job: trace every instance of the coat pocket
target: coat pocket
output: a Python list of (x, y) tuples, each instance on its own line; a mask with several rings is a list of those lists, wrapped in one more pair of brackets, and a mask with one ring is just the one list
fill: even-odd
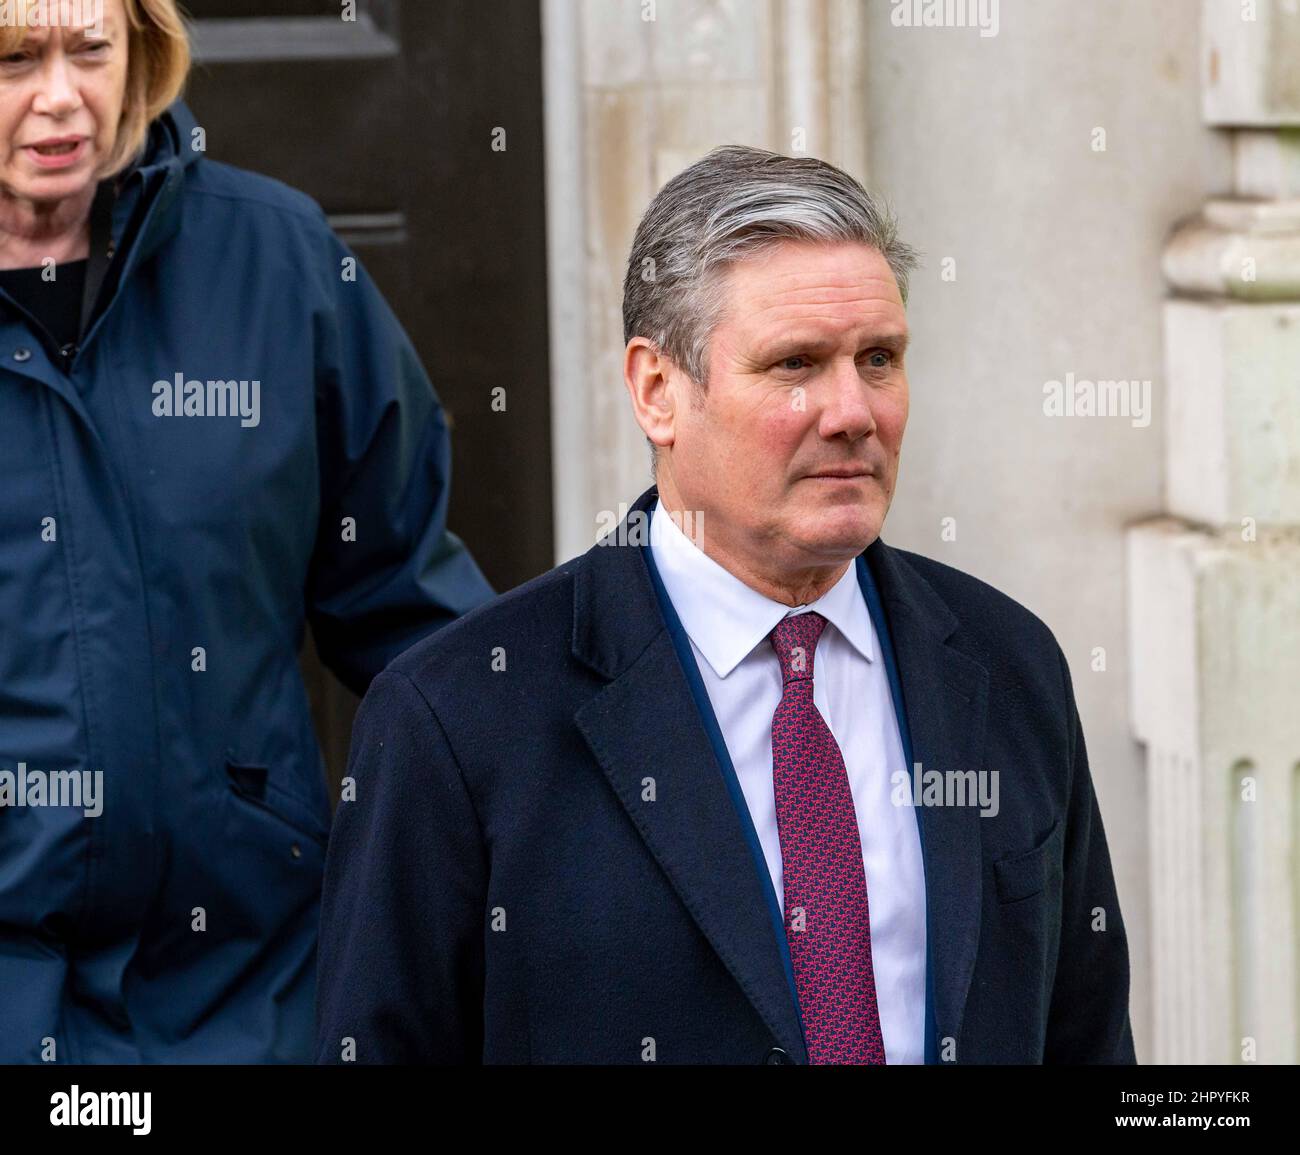
[(1034, 896), (1044, 890), (1047, 885), (1052, 866), (1058, 855), (1058, 846), (1063, 827), (1062, 820), (1058, 817), (1051, 830), (1039, 846), (1027, 851), (1013, 854), (996, 861), (994, 865), (999, 902), (1006, 904)]
[(308, 809), (291, 796), (277, 789), (270, 776), (268, 767), (228, 754), (226, 760), (226, 771), (231, 789), (240, 799), (270, 814), (295, 831), (311, 839), (324, 848), (327, 842), (328, 832)]

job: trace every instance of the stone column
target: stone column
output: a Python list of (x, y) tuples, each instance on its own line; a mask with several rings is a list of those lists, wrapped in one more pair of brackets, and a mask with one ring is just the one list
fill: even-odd
[(1148, 753), (1155, 1063), (1296, 1062), (1300, 860), (1300, 4), (1297, 0), (1203, 0), (1203, 111), (1206, 124), (1232, 137), (1235, 185), (1173, 231), (1162, 262), (1171, 293), (1165, 308), (1167, 436), (1164, 459), (1166, 515), (1129, 528), (1128, 553), (1134, 730)]

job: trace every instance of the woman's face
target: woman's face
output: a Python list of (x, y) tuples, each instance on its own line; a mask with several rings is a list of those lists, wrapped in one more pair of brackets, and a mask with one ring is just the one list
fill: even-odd
[[(128, 35), (123, 0), (102, 0), (102, 20), (95, 25), (31, 27), (21, 45), (0, 59), (0, 195), (46, 204), (81, 195), (97, 181), (114, 147), (123, 106), (127, 72)], [(48, 5), (51, 16), (63, 9), (66, 14), (91, 14), (96, 4)]]

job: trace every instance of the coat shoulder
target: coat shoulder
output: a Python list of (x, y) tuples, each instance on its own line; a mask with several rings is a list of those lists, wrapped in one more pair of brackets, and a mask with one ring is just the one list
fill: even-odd
[(241, 211), (261, 212), (290, 218), (309, 230), (329, 230), (328, 220), (320, 204), (311, 196), (275, 178), (221, 162), (204, 159), (203, 163), (189, 167), (187, 189), (191, 196), (224, 200), (238, 205)]
[(492, 673), (493, 652), (499, 647), (509, 651), (551, 652), (561, 644), (568, 652), (573, 630), (573, 577), (582, 561), (580, 557), (544, 573), (474, 609), (416, 643), (393, 660), (387, 670), (404, 675), (423, 690), (446, 681), (449, 668), (473, 682)]
[(891, 547), (896, 559), (930, 587), (959, 620), (958, 628), (950, 642), (990, 666), (1008, 668), (1038, 667), (1059, 688), (1065, 660), (1059, 643), (1050, 627), (1032, 610), (989, 583), (962, 570), (917, 553)]

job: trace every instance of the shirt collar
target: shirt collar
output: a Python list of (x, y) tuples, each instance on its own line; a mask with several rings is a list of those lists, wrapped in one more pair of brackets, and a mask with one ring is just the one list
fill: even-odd
[(791, 608), (758, 593), (705, 554), (656, 500), (650, 524), (650, 544), (656, 566), (684, 630), (720, 679), (725, 677), (762, 642), (785, 616), (814, 610), (826, 618), (865, 659), (874, 661), (874, 630), (857, 579), (856, 564), (850, 564), (835, 585), (813, 604)]

